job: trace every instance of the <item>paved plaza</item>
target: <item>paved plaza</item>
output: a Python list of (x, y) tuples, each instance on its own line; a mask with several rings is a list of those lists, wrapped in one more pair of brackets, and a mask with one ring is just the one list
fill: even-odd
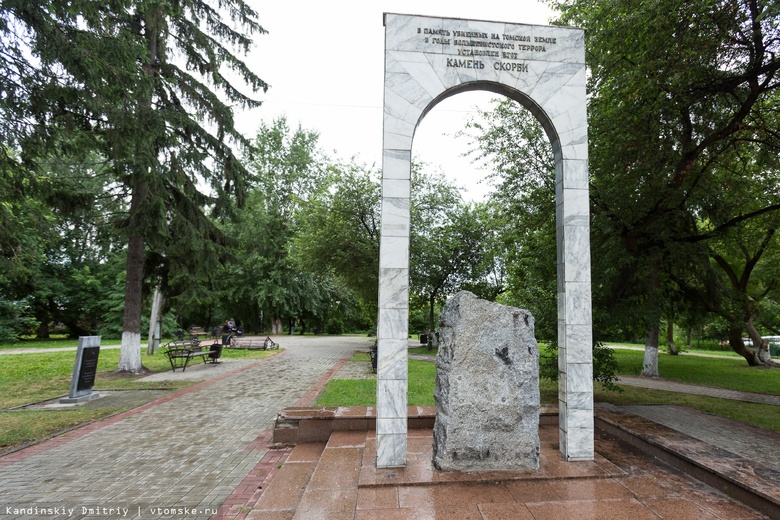
[[(212, 379), (109, 421), (104, 421), (7, 456), (0, 458), (0, 518), (70, 518), (180, 518), (209, 519), (266, 454), (266, 447), (255, 442), (259, 435), (270, 428), (278, 410), (295, 404), (342, 359), (351, 357), (355, 349), (371, 347), (369, 338), (322, 337), (318, 338), (293, 336), (276, 339), (286, 350), (275, 356)], [(199, 370), (222, 369), (218, 366), (204, 366)], [(197, 374), (189, 368), (184, 374)]]
[[(0, 457), (0, 519), (234, 519), (238, 520), (381, 519), (601, 519), (761, 519), (765, 516), (684, 473), (604, 437), (597, 440), (595, 462), (566, 463), (559, 460), (557, 428), (548, 424), (539, 429), (543, 443), (541, 472), (523, 474), (493, 473), (443, 474), (431, 467), (431, 430), (410, 430), (410, 454), (406, 469), (378, 470), (375, 466), (375, 432), (334, 432), (328, 442), (301, 443), (296, 448), (272, 445), (271, 428), (278, 411), (289, 406), (311, 406), (329, 378), (372, 377), (368, 361), (349, 361), (355, 351), (369, 349), (372, 338), (282, 336), (274, 339), (285, 349), (275, 356), (258, 361), (226, 357), (223, 365), (196, 365), (183, 372), (166, 372), (147, 377), (146, 381), (194, 380), (194, 386), (165, 395), (131, 410)], [(719, 457), (709, 462), (734, 467), (734, 461), (769, 472), (753, 481), (759, 486), (780, 474), (775, 453), (779, 435), (677, 407), (634, 407), (601, 411), (607, 417), (635, 428), (649, 425), (650, 436), (688, 445), (702, 460), (710, 449)], [(633, 378), (629, 383), (679, 391), (690, 391), (656, 380)], [(755, 466), (748, 460), (752, 451), (761, 455)], [(738, 392), (726, 398), (741, 398)]]

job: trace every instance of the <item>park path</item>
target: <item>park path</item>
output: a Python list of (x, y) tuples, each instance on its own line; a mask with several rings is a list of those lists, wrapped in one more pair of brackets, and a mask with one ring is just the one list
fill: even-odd
[[(743, 361), (743, 358), (735, 355), (723, 355), (704, 353), (689, 351), (684, 351), (677, 354), (682, 357), (700, 357), (722, 359), (727, 359)], [(639, 351), (644, 352), (645, 348), (641, 346), (619, 345), (604, 345), (607, 347), (613, 349)], [(776, 363), (780, 363), (780, 359), (773, 359), (772, 361)]]
[(661, 378), (654, 378), (639, 376), (620, 376), (617, 383), (625, 385), (657, 390), (688, 394), (732, 400), (751, 403), (766, 404), (780, 406), (780, 395), (768, 394), (734, 390), (683, 383)]
[(268, 452), (264, 442), (256, 442), (260, 434), (270, 428), (278, 410), (295, 404), (355, 350), (370, 347), (370, 339), (353, 337), (286, 337), (274, 338), (285, 349), (283, 353), (189, 388), (122, 415), (118, 420), (101, 421), (93, 425), (0, 458), (0, 518), (41, 519), (133, 518), (138, 519), (174, 518), (205, 519), (211, 517)]

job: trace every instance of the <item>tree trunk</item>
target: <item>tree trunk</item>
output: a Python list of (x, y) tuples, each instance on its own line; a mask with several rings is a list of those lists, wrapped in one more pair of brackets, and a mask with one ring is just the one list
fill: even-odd
[[(122, 340), (120, 350), (120, 357), (117, 372), (139, 373), (143, 371), (140, 351), (141, 341), (141, 324), (144, 254), (144, 240), (142, 236), (134, 233), (129, 240), (127, 255), (126, 280), (123, 329)], [(134, 202), (136, 197), (134, 193)]]
[(282, 325), (282, 321), (279, 316), (272, 316), (270, 322), (271, 320), (271, 335), (281, 335), (283, 326)]
[(429, 330), (431, 334), (435, 331), (435, 292), (429, 296)]
[[(144, 251), (145, 243), (144, 228), (141, 224), (144, 203), (149, 196), (149, 187), (145, 179), (149, 172), (157, 153), (154, 136), (150, 133), (137, 141), (135, 163), (129, 167), (130, 176), (129, 185), (132, 193), (128, 215), (128, 231), (129, 237), (127, 257), (125, 299), (123, 329), (119, 363), (117, 372), (141, 373), (144, 369), (140, 355), (141, 339), (141, 318), (143, 298)], [(159, 74), (158, 52), (160, 33), (160, 19), (162, 15), (159, 5), (151, 8), (144, 14), (144, 30), (142, 35), (145, 39), (148, 54), (141, 65), (143, 72), (151, 79)], [(140, 128), (145, 128), (146, 120), (153, 108), (153, 87), (150, 83), (149, 89), (139, 101), (136, 117)]]
[(163, 297), (159, 287), (159, 286), (155, 288), (151, 313), (149, 323), (147, 354), (152, 355), (158, 349), (160, 341), (162, 309), (163, 301)]
[(768, 340), (764, 339), (756, 329), (753, 323), (753, 316), (746, 323), (746, 330), (753, 343), (753, 347), (744, 349), (752, 354), (752, 359), (746, 358), (750, 366), (773, 366), (769, 350), (769, 344)]
[(36, 314), (36, 318), (39, 322), (39, 324), (36, 335), (36, 339), (49, 339), (50, 335), (49, 324), (50, 316), (48, 310), (39, 310)]
[(658, 263), (654, 263), (651, 268), (650, 275), (648, 282), (648, 311), (651, 317), (651, 322), (648, 329), (646, 339), (642, 375), (652, 377), (660, 377), (658, 366), (658, 352), (660, 325), (660, 313), (658, 310), (660, 283)]
[(641, 375), (652, 377), (660, 377), (658, 365), (658, 354), (659, 332), (660, 327), (658, 323), (654, 323), (650, 328), (647, 333), (645, 348), (643, 367)]
[(669, 351), (670, 355), (678, 355), (679, 353), (674, 340), (674, 328), (673, 321), (669, 318), (667, 325), (667, 342), (669, 346)]
[(732, 325), (729, 330), (729, 343), (732, 349), (746, 360), (750, 366), (756, 366), (760, 365), (754, 351), (746, 346), (742, 337), (743, 329), (741, 326), (736, 325)]

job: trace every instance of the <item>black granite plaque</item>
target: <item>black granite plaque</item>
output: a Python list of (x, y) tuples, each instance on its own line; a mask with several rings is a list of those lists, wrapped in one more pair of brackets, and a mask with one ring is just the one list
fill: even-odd
[(93, 393), (92, 389), (94, 385), (98, 363), (100, 344), (100, 336), (83, 336), (79, 338), (70, 389), (69, 396), (60, 400), (61, 403), (79, 403), (98, 396), (98, 393)]
[(83, 348), (76, 389), (78, 392), (86, 390), (91, 390), (94, 385), (98, 362), (100, 346)]

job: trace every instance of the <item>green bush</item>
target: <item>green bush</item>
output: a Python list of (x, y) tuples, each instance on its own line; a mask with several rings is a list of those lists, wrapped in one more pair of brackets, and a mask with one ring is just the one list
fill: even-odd
[(0, 343), (14, 343), (24, 331), (34, 326), (36, 322), (31, 318), (25, 318), (21, 315), (23, 310), (21, 304), (9, 301), (0, 296)]
[(722, 345), (720, 341), (712, 339), (693, 339), (690, 349), (695, 350), (723, 351), (730, 351), (732, 350), (731, 346), (727, 343), (723, 344)]
[(337, 335), (342, 334), (344, 326), (343, 321), (337, 318), (332, 318), (327, 321), (325, 328), (325, 333), (332, 335)]
[[(605, 346), (600, 342), (596, 342), (593, 346), (593, 380), (602, 383), (605, 389), (613, 391), (620, 391), (616, 384), (618, 377), (619, 366), (613, 350)], [(558, 351), (557, 342), (550, 342), (545, 349), (541, 349), (540, 364), (540, 377), (553, 381), (557, 381), (558, 377)]]

